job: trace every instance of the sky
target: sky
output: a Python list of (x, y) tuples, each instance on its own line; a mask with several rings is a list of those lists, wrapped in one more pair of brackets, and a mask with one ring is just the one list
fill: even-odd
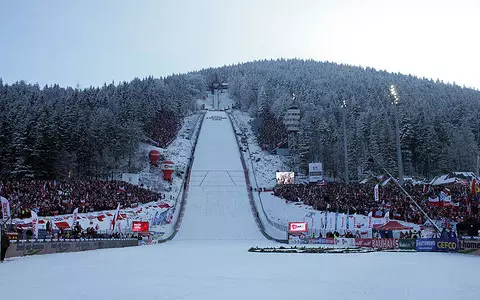
[(6, 84), (22, 80), (32, 83), (87, 87), (151, 76), (158, 77), (262, 59), (291, 58), (312, 59), (367, 67), (436, 79), (480, 89), (480, 60), (477, 55), (480, 51), (480, 1), (408, 0), (399, 1), (377, 0), (243, 0), (163, 1), (90, 0), (78, 1), (46, 0), (14, 1), (0, 0), (0, 76)]

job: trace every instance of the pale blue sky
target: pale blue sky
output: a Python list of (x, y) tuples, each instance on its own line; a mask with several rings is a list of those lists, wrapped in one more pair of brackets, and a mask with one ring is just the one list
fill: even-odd
[(70, 1), (52, 0), (10, 1), (0, 0), (0, 77), (8, 84), (22, 79), (32, 83), (88, 86), (152, 75), (156, 77), (265, 58), (311, 58), (317, 60), (368, 66), (388, 71), (440, 79), (480, 89), (480, 58), (480, 1), (474, 0), (444, 1), (416, 0), (391, 1), (385, 0), (345, 0), (317, 1), (295, 0), (183, 1), (179, 0), (163, 1), (104, 1), (98, 0)]

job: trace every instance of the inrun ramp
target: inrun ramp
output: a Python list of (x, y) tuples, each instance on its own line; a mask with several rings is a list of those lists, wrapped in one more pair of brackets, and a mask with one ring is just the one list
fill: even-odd
[(208, 111), (205, 116), (194, 156), (194, 161), (191, 172), (185, 212), (180, 225), (179, 231), (174, 239), (179, 240), (265, 240), (254, 220), (248, 196), (243, 168), (241, 163), (239, 151), (230, 121), (226, 113), (219, 111)]

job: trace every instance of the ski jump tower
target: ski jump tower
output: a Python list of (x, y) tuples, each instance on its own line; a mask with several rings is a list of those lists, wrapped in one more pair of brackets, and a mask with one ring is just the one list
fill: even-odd
[(286, 127), (288, 136), (288, 145), (290, 154), (293, 158), (294, 163), (296, 166), (296, 158), (298, 155), (298, 146), (299, 140), (298, 136), (300, 125), (300, 110), (298, 105), (296, 102), (296, 96), (297, 95), (293, 94), (292, 99), (292, 103), (287, 110), (286, 114), (284, 118), (284, 123)]

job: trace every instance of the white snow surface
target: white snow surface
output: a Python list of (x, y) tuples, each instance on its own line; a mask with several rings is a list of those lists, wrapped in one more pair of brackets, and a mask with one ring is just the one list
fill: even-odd
[(210, 111), (205, 116), (194, 156), (185, 211), (180, 230), (174, 240), (204, 239), (211, 240), (261, 240), (265, 239), (257, 227), (250, 207), (243, 169), (230, 120), (225, 112), (216, 112)]
[(176, 240), (162, 244), (149, 246), (36, 256), (15, 259), (0, 265), (0, 287), (2, 291), (2, 299), (37, 299), (62, 300), (67, 298), (71, 300), (92, 299), (183, 299), (326, 299), (366, 299), (416, 300), (423, 299), (449, 300), (456, 299), (478, 299), (480, 292), (477, 276), (478, 257), (457, 254), (435, 253), (380, 253), (358, 254), (267, 254), (247, 252), (248, 248), (257, 244), (247, 241), (180, 241)]

